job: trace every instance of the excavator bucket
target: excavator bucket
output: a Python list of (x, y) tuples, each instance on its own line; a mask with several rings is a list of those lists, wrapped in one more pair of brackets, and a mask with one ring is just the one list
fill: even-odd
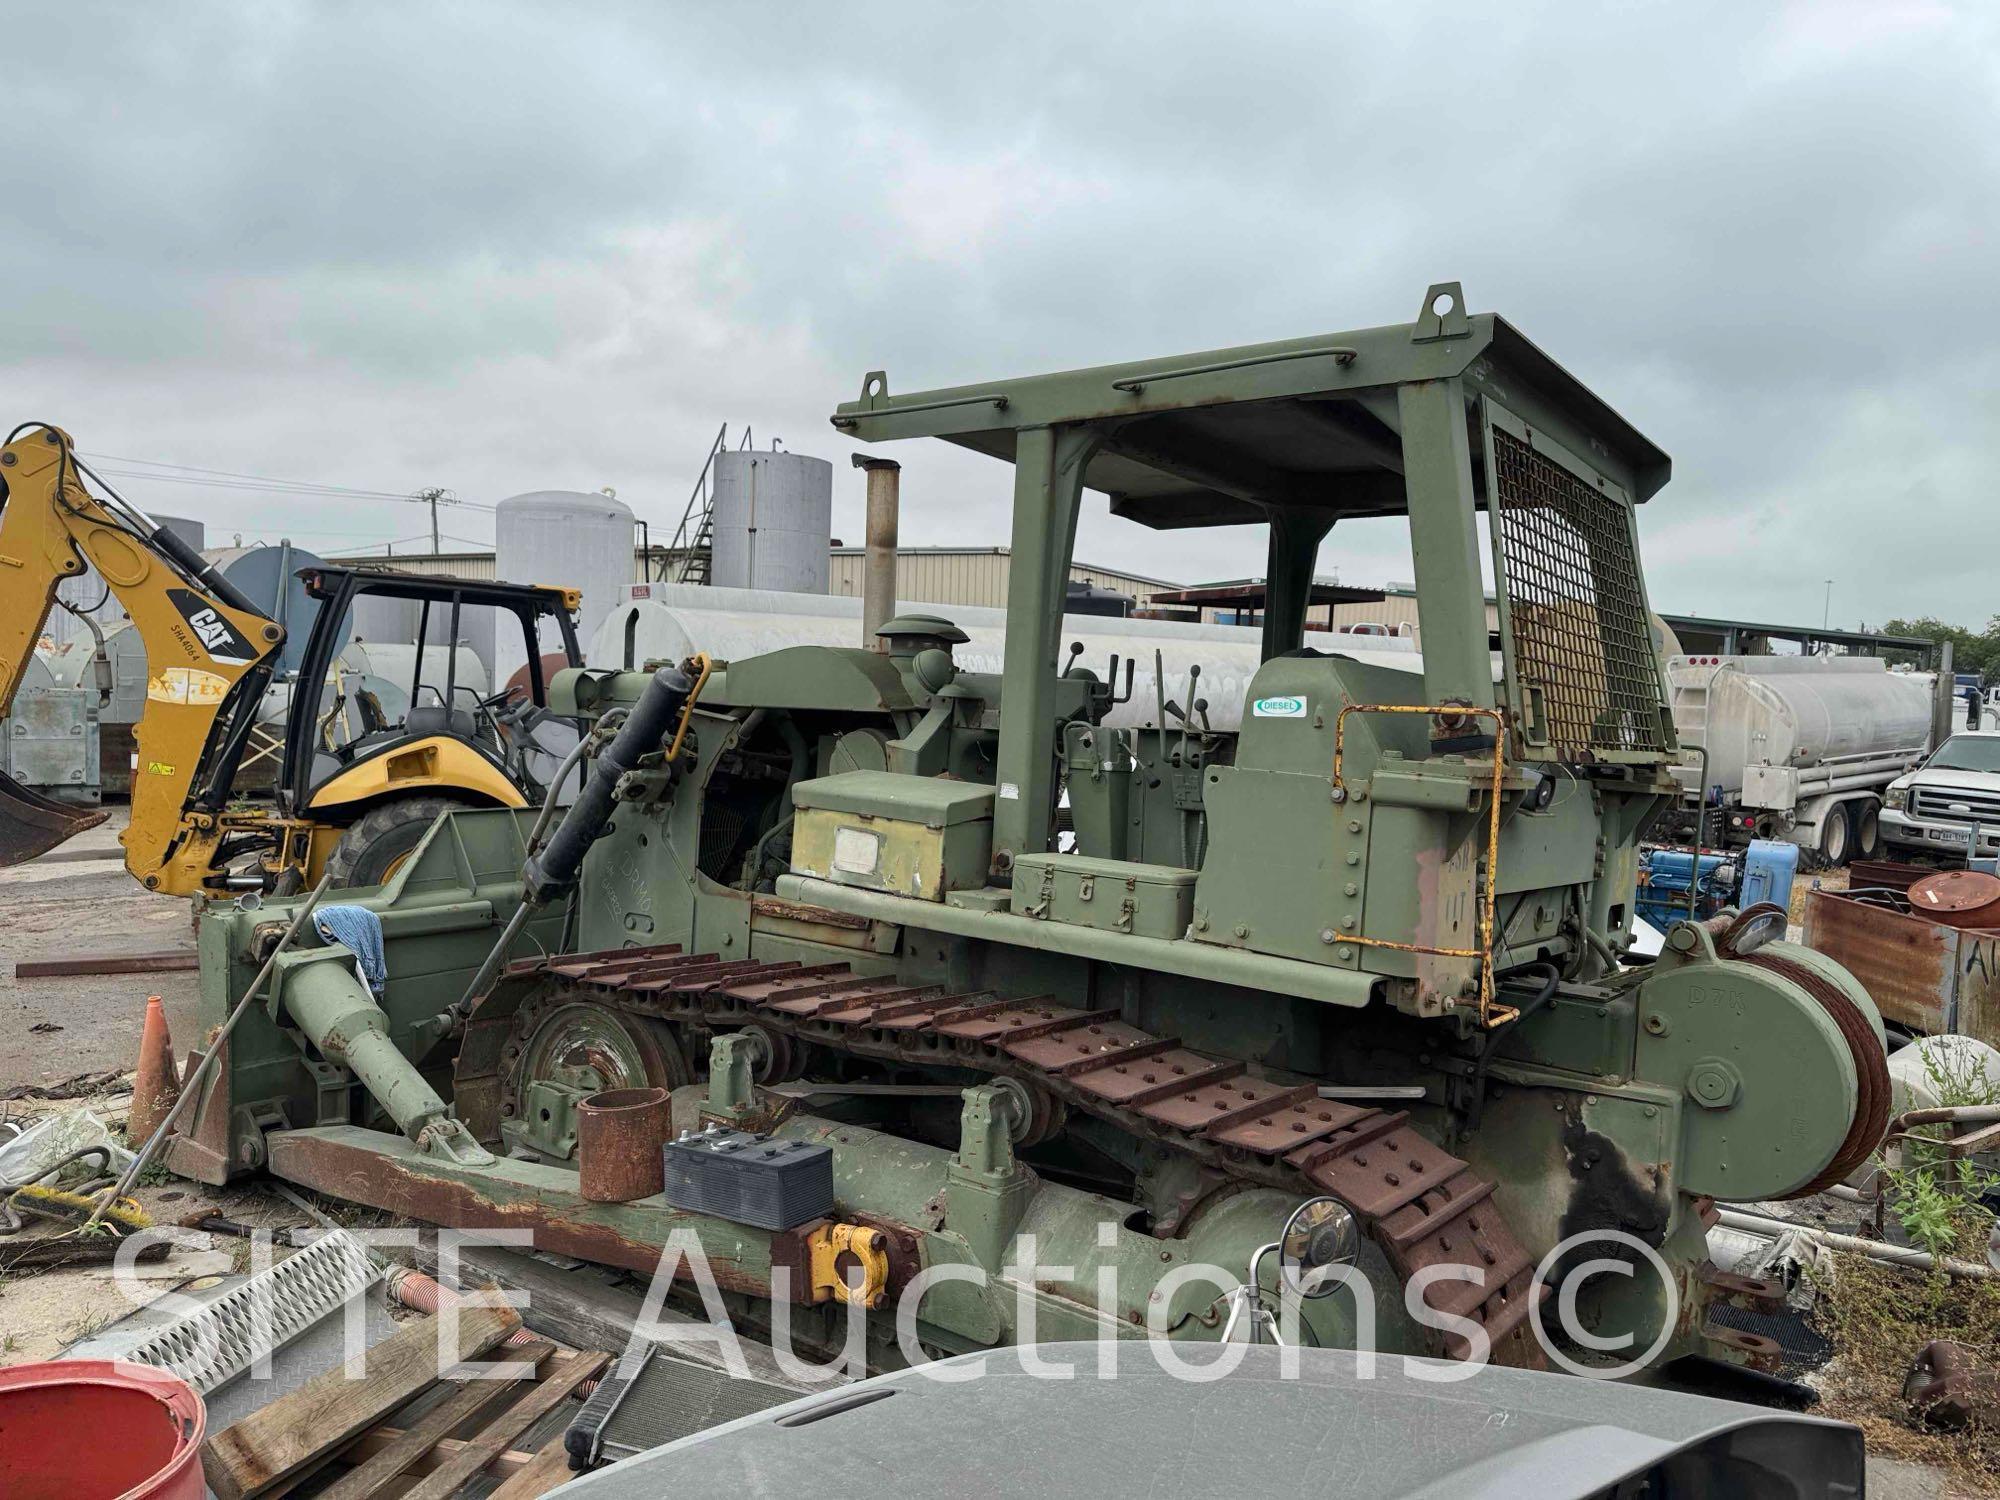
[(104, 822), (108, 815), (106, 811), (75, 808), (45, 797), (20, 785), (4, 773), (0, 773), (0, 869), (23, 863)]

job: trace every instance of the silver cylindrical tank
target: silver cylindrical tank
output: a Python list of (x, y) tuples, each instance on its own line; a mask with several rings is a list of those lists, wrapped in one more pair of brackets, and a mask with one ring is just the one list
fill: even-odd
[(324, 560), (310, 551), (283, 540), (275, 544), (212, 550), (205, 554), (231, 584), (241, 591), (257, 608), (284, 628), (287, 636), (272, 666), (280, 679), (296, 674), (320, 603), (309, 596), (297, 575), (301, 569), (325, 567)]
[[(605, 616), (622, 598), (633, 577), (635, 521), (631, 509), (610, 495), (540, 490), (501, 501), (496, 514), (496, 573), (504, 581), (578, 588), (583, 595), (577, 623), (580, 639), (588, 639)], [(485, 643), (460, 630), (488, 664), (490, 681), (503, 682), (528, 658), (523, 634), (508, 620), (493, 621)], [(551, 622), (544, 622), (538, 653), (561, 649), (561, 641)]]
[[(677, 661), (703, 650), (720, 660), (735, 660), (799, 645), (855, 646), (862, 603), (855, 597), (793, 594), (657, 583), (633, 586), (648, 593), (615, 608), (589, 643), (586, 660), (591, 667), (637, 667), (648, 661)], [(1132, 698), (1114, 709), (1104, 722), (1116, 728), (1151, 724), (1158, 718), (1160, 695), (1187, 706), (1191, 666), (1201, 669), (1195, 696), (1207, 700), (1209, 723), (1218, 730), (1239, 728), (1243, 700), (1261, 657), (1260, 628), (1066, 614), (1061, 632), (1065, 657), (1072, 643), (1083, 644), (1078, 663), (1105, 675), (1113, 652), (1135, 664)], [(1007, 613), (1001, 609), (901, 600), (897, 612), (940, 615), (952, 621), (971, 638), (952, 653), (963, 670), (998, 673), (1003, 669)], [(1310, 649), (1413, 672), (1421, 671), (1421, 659), (1408, 640), (1308, 631), (1303, 644)]]
[(1669, 662), (1676, 730), (1684, 746), (1705, 745), (1708, 752), (1707, 782), (1732, 794), (1741, 790), (1746, 765), (1816, 768), (1832, 760), (1857, 766), (1903, 759), (1920, 752), (1928, 744), (1930, 705), (1927, 689), (1908, 675), (1889, 672), (1879, 658), (1864, 657), (1681, 656)]
[(833, 468), (826, 460), (784, 451), (731, 451), (718, 454), (715, 463), (711, 583), (717, 586), (826, 595), (829, 584)]
[(409, 643), (415, 640), (421, 606), (417, 600), (395, 598), (379, 594), (362, 594), (353, 601), (350, 624), (352, 641), (364, 643)]

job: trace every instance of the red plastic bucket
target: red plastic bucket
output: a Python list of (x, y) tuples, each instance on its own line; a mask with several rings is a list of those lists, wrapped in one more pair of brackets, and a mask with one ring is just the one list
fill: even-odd
[(157, 1369), (117, 1360), (79, 1360), (36, 1363), (0, 1370), (0, 1495), (9, 1500), (203, 1500), (205, 1489), (199, 1454), (205, 1431), (205, 1407), (199, 1395), (181, 1379)]

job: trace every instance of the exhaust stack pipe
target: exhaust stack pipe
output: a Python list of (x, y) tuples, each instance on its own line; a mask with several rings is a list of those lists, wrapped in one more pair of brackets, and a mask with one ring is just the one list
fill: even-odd
[(866, 472), (866, 527), (863, 584), (862, 647), (879, 652), (887, 651), (887, 644), (876, 633), (896, 612), (900, 464), (893, 460), (855, 454), (852, 459), (854, 466)]

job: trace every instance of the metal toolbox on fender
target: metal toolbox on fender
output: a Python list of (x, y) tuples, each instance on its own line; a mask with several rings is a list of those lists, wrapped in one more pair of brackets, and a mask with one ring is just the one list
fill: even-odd
[(795, 873), (897, 895), (939, 902), (947, 892), (984, 886), (991, 854), (993, 787), (956, 780), (857, 769), (797, 784), (792, 866)]
[(1176, 867), (1128, 862), (1070, 854), (1031, 854), (1018, 857), (1013, 872), (1013, 903), (1015, 912), (1041, 919), (1166, 940), (1178, 940), (1186, 935), (1192, 916), (1195, 871)]

